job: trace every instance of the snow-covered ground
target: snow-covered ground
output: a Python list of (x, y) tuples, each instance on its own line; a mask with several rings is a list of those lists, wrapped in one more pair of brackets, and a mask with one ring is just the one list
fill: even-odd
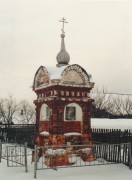
[[(40, 180), (88, 180), (86, 179), (93, 180), (115, 180), (119, 179), (122, 180), (126, 179), (127, 180), (132, 179), (132, 170), (131, 170), (126, 166), (122, 164), (118, 164), (112, 165), (105, 165), (89, 166), (85, 167), (69, 168), (65, 168), (54, 170), (51, 169), (47, 170), (38, 170), (37, 173), (37, 179)], [(3, 180), (33, 180), (34, 178), (34, 163), (31, 164), (31, 157), (32, 156), (28, 157), (28, 171), (29, 172), (25, 173), (25, 168), (23, 167), (7, 167), (7, 165), (6, 160), (1, 159), (3, 160), (0, 164), (0, 179)], [(115, 119), (117, 120), (109, 119), (92, 119), (91, 124), (92, 124), (92, 128), (100, 128), (127, 129), (132, 129), (132, 119)]]
[[(85, 180), (89, 179), (90, 180), (119, 180), (117, 179), (122, 180), (126, 179), (127, 180), (132, 179), (132, 170), (131, 170), (126, 166), (122, 164), (117, 164), (119, 165), (106, 165), (82, 167), (74, 168), (70, 168), (58, 169), (57, 171), (53, 170), (41, 170), (37, 171), (37, 179), (42, 180)], [(28, 171), (26, 174), (24, 171), (24, 167), (7, 167), (6, 165), (6, 161), (4, 160), (3, 159), (1, 164), (0, 162), (0, 179), (3, 180), (31, 180), (35, 179), (32, 177), (34, 176), (33, 171), (34, 165), (29, 159), (29, 166)]]
[(92, 118), (91, 120), (91, 124), (92, 128), (97, 128), (112, 129), (123, 129), (121, 130), (128, 129), (132, 129), (132, 119), (107, 119), (103, 118), (105, 119)]

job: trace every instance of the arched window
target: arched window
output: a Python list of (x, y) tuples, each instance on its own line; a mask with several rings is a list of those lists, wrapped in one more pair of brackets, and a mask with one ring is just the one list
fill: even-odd
[(47, 104), (43, 104), (41, 107), (40, 114), (40, 121), (49, 121), (50, 115), (49, 110), (49, 106), (48, 108)]
[(76, 103), (72, 103), (68, 104), (66, 107), (65, 105), (64, 116), (64, 120), (67, 121), (82, 121), (82, 108)]

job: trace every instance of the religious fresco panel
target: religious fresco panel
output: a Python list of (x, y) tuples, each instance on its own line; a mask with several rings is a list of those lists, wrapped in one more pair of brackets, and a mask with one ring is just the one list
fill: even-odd
[(66, 117), (65, 115), (66, 119), (67, 120), (76, 120), (76, 108), (71, 106), (67, 106), (69, 107), (66, 107)]

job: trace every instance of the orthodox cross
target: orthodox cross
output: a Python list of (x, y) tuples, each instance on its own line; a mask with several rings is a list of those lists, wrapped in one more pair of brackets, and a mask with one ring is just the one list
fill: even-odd
[(62, 29), (61, 30), (63, 34), (65, 33), (64, 30), (64, 23), (68, 23), (69, 22), (65, 21), (66, 19), (64, 17), (60, 20), (58, 21), (62, 22)]

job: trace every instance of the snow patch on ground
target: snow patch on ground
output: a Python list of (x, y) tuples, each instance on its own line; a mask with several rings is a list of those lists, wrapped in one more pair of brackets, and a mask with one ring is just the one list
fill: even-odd
[[(59, 169), (56, 171), (51, 169), (47, 170), (43, 170), (37, 171), (37, 179), (40, 180), (81, 180), (79, 179), (84, 180), (88, 179), (93, 180), (115, 180), (119, 179), (121, 180), (128, 179), (132, 179), (132, 170), (131, 170), (126, 166), (122, 164), (117, 164), (119, 165), (108, 165), (104, 166), (98, 165), (99, 166), (94, 166), (71, 168), (65, 168)], [(24, 171), (24, 167), (17, 168), (15, 167), (7, 167), (6, 165), (6, 161), (2, 159), (2, 163), (0, 163), (0, 175), (1, 179), (8, 180), (25, 180), (23, 179), (29, 180), (33, 180), (34, 178), (33, 167), (34, 169), (34, 163), (31, 164), (30, 158), (28, 162), (29, 167), (28, 169), (28, 173), (25, 173)]]
[(109, 129), (123, 129), (121, 130), (128, 129), (132, 129), (132, 119), (111, 119), (101, 118), (103, 119), (96, 118), (92, 118), (91, 120), (91, 124), (92, 128), (96, 128)]

